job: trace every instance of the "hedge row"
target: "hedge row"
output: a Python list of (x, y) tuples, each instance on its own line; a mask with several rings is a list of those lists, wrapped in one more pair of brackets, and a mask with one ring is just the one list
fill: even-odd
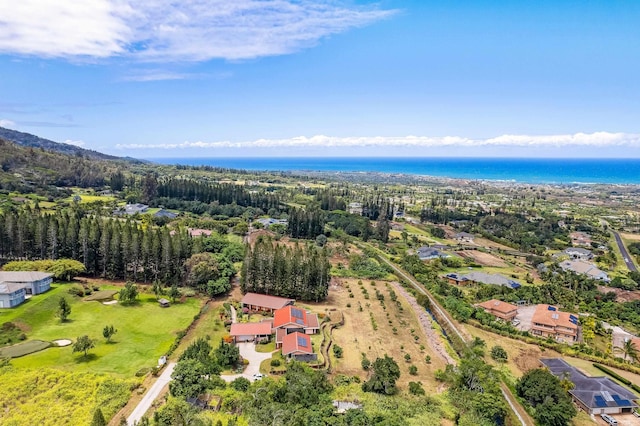
[(626, 385), (631, 387), (634, 391), (639, 392), (640, 392), (640, 387), (629, 380), (621, 376), (617, 373), (599, 364), (595, 363), (591, 364), (596, 368), (602, 371), (608, 375), (616, 379), (622, 383)]

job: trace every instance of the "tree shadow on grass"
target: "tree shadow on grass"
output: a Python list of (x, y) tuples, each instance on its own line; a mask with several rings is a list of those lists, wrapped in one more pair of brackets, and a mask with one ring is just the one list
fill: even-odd
[(92, 353), (90, 353), (85, 356), (84, 354), (79, 356), (75, 358), (75, 363), (78, 364), (86, 363), (97, 360), (99, 358), (96, 354)]

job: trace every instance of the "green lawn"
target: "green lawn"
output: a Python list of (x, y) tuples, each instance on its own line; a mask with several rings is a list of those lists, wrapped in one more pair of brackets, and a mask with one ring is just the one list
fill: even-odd
[[(78, 353), (72, 353), (72, 347), (52, 347), (43, 351), (12, 360), (12, 364), (17, 367), (55, 367), (68, 370), (112, 373), (131, 378), (138, 369), (156, 365), (157, 359), (169, 349), (178, 331), (183, 330), (190, 324), (200, 307), (200, 299), (188, 298), (184, 304), (172, 304), (169, 309), (160, 308), (153, 295), (146, 294), (140, 295), (140, 303), (134, 306), (105, 305), (97, 301), (86, 301), (67, 294), (68, 285), (54, 285), (54, 288), (45, 294), (36, 296), (22, 306), (0, 314), (0, 322), (13, 321), (27, 327), (27, 338), (48, 341), (67, 338), (75, 341), (77, 337), (86, 334), (95, 339), (96, 345), (87, 358)], [(60, 296), (65, 296), (71, 305), (71, 314), (67, 322), (61, 323), (54, 315)], [(113, 342), (108, 344), (102, 336), (102, 329), (107, 325), (113, 325), (118, 331), (113, 338)]]

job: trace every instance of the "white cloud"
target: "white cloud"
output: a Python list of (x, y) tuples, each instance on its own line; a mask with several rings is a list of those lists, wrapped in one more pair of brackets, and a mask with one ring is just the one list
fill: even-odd
[(16, 123), (13, 121), (6, 119), (0, 119), (0, 127), (11, 128), (13, 128), (12, 129), (16, 127)]
[(65, 140), (63, 143), (79, 147), (83, 147), (85, 144), (85, 142), (81, 140), (73, 140), (67, 139), (69, 140)]
[(216, 58), (235, 60), (292, 53), (315, 44), (324, 37), (368, 24), (392, 15), (394, 11), (364, 6), (346, 5), (334, 0), (198, 0), (89, 0), (73, 2), (54, 0), (0, 0), (0, 53), (69, 58), (100, 58), (123, 56), (154, 62), (179, 61), (204, 61)]
[(481, 147), (485, 146), (524, 147), (600, 147), (617, 146), (640, 147), (640, 134), (600, 132), (590, 133), (585, 133), (550, 135), (506, 135), (485, 139), (474, 139), (455, 136), (436, 137), (418, 136), (392, 137), (334, 137), (319, 135), (311, 137), (302, 136), (286, 139), (260, 139), (252, 141), (237, 142), (227, 141), (205, 142), (200, 141), (192, 142), (153, 144), (117, 144), (116, 149), (179, 149), (198, 148), (202, 149), (231, 148), (245, 149), (250, 148), (281, 148), (304, 147), (422, 147)]

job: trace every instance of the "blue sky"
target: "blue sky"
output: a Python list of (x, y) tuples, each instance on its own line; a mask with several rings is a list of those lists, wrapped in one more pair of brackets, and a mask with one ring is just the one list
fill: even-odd
[(294, 156), (417, 156), (640, 157), (640, 1), (475, 1), (233, 0), (92, 0), (76, 5), (56, 0), (0, 0), (0, 125), (113, 154), (139, 157)]

